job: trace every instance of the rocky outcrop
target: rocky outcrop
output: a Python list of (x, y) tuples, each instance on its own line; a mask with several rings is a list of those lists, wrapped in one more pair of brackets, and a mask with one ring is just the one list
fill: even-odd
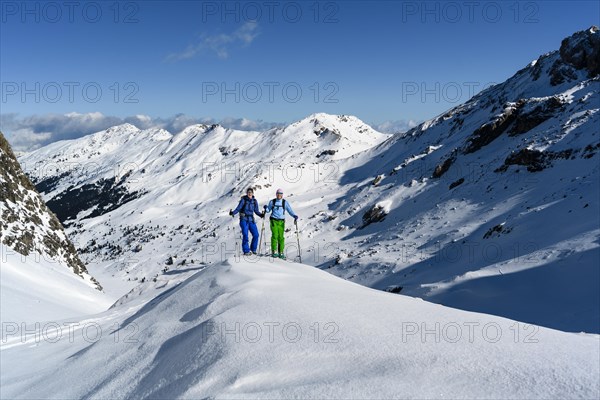
[(374, 205), (363, 215), (362, 219), (363, 225), (360, 227), (363, 228), (371, 224), (371, 223), (383, 221), (387, 215), (386, 211), (381, 205)]
[(483, 125), (474, 131), (472, 135), (469, 139), (464, 153), (467, 154), (472, 153), (489, 144), (500, 136), (516, 119), (517, 111), (525, 102), (523, 99), (518, 102), (507, 106), (502, 114), (498, 116), (492, 121)]
[(73, 244), (68, 238), (55, 214), (50, 211), (32, 183), (22, 170), (16, 157), (2, 133), (0, 134), (0, 230), (2, 243), (23, 256), (28, 256), (35, 252), (54, 261), (61, 263), (72, 269), (74, 273), (89, 281), (98, 289), (102, 289), (99, 283), (87, 273), (87, 269), (80, 259)]
[(456, 155), (454, 151), (452, 154), (441, 163), (436, 166), (432, 174), (433, 179), (434, 178), (439, 178), (445, 174), (456, 160)]
[(507, 170), (510, 165), (518, 165), (525, 166), (529, 172), (538, 172), (543, 170), (550, 166), (552, 160), (561, 159), (570, 159), (574, 153), (574, 151), (570, 149), (558, 152), (544, 151), (540, 151), (538, 150), (525, 148), (510, 154), (505, 160), (503, 165), (494, 171), (497, 172), (503, 172)]
[(505, 107), (504, 111), (490, 122), (483, 125), (474, 131), (468, 140), (464, 150), (465, 154), (473, 153), (494, 141), (504, 133), (507, 132), (509, 136), (515, 136), (528, 132), (547, 120), (558, 114), (563, 106), (563, 102), (557, 95), (544, 98), (521, 99), (514, 103), (508, 103)]
[(587, 71), (590, 78), (600, 74), (600, 34), (597, 26), (592, 26), (587, 30), (578, 32), (569, 37), (565, 38), (561, 43), (559, 52), (562, 60), (577, 69)]

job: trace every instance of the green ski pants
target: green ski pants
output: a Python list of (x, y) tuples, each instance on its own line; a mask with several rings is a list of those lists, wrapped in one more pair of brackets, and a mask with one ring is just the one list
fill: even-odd
[(271, 239), (271, 245), (272, 253), (284, 254), (284, 237), (285, 221), (283, 220), (270, 219), (270, 226), (272, 234)]

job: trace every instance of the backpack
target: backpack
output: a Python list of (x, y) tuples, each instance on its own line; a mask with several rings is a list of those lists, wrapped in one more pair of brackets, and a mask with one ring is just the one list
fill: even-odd
[(249, 200), (247, 197), (248, 196), (242, 196), (243, 204), (243, 205), (240, 211), (240, 218), (245, 217), (251, 217), (253, 220), (254, 214), (254, 208), (255, 210), (254, 204), (257, 204), (257, 202), (256, 198), (251, 199), (253, 207), (252, 213), (248, 216), (244, 213), (244, 211)]
[(273, 203), (273, 207), (271, 208), (279, 207), (277, 208), (282, 207), (283, 209), (283, 215), (285, 215), (285, 199), (282, 199), (282, 203), (281, 206), (276, 205), (277, 198), (276, 200), (276, 198), (270, 201)]

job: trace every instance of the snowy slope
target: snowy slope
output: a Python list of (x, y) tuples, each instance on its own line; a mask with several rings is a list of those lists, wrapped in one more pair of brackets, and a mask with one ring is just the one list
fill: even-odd
[(5, 323), (16, 324), (45, 321), (53, 319), (83, 315), (104, 310), (110, 303), (100, 291), (100, 285), (87, 271), (57, 218), (46, 206), (42, 198), (21, 168), (9, 145), (0, 133), (0, 309), (0, 316), (4, 334)]
[[(300, 216), (300, 233), (303, 261), (349, 280), (378, 289), (422, 297), (445, 305), (498, 315), (568, 331), (600, 332), (600, 183), (599, 169), (600, 83), (596, 61), (600, 46), (600, 32), (592, 28), (564, 40), (559, 50), (539, 57), (502, 84), (490, 88), (459, 106), (406, 132), (389, 137), (374, 131), (354, 117), (316, 114), (284, 128), (260, 132), (233, 131), (219, 126), (194, 125), (175, 134), (160, 130), (141, 130), (125, 124), (80, 139), (55, 143), (21, 157), (21, 161), (52, 209), (64, 220), (89, 268), (115, 296), (153, 291), (163, 278), (190, 273), (188, 265), (206, 265), (223, 261), (240, 245), (237, 222), (226, 215), (249, 186), (254, 186), (260, 205), (273, 198), (276, 187), (283, 187), (291, 205)], [(297, 255), (295, 232), (287, 232), (289, 259)]]
[(78, 276), (62, 264), (44, 257), (37, 253), (33, 253), (26, 257), (19, 254), (2, 244), (1, 248), (2, 264), (0, 271), (0, 302), (2, 306), (0, 319), (3, 325), (3, 335), (9, 331), (8, 325), (27, 323), (32, 324), (82, 316), (103, 311), (110, 307), (112, 299), (87, 284)]
[(91, 286), (101, 289), (99, 283), (87, 273), (86, 267), (79, 258), (74, 246), (65, 233), (63, 227), (55, 215), (46, 205), (34, 186), (23, 171), (4, 135), (0, 131), (0, 232), (1, 244), (25, 257), (34, 253), (68, 268)]
[[(35, 347), (14, 334), (2, 343), (2, 396), (6, 398), (390, 398), (597, 398), (600, 394), (600, 336), (566, 333), (519, 323), (502, 318), (451, 309), (413, 298), (381, 292), (348, 282), (309, 266), (267, 259), (237, 260), (233, 259), (208, 267), (143, 305), (123, 305), (86, 319), (75, 326), (71, 344), (67, 336), (54, 343), (43, 340)], [(96, 328), (83, 335), (85, 323)], [(54, 339), (57, 331), (47, 334)]]
[[(349, 189), (341, 200), (330, 206), (330, 213), (336, 215), (353, 214), (341, 221), (346, 226), (359, 228), (365, 225), (366, 212), (380, 206), (385, 219), (360, 229), (353, 229), (341, 239), (343, 257), (329, 270), (370, 286), (420, 296), (455, 307), (494, 313), (565, 330), (600, 332), (600, 178), (599, 174), (600, 124), (600, 80), (596, 54), (600, 54), (600, 32), (593, 27), (564, 40), (559, 51), (542, 56), (505, 82), (481, 93), (466, 103), (389, 140), (351, 161), (341, 181)], [(583, 54), (583, 61), (573, 64), (569, 54)], [(352, 245), (358, 241), (365, 244), (358, 249)], [(358, 212), (350, 213), (356, 203)]]

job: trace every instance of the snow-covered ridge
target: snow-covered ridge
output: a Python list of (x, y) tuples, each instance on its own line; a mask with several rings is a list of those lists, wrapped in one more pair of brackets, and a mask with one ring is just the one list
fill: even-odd
[[(487, 315), (455, 310), (416, 299), (372, 290), (343, 280), (305, 265), (263, 258), (252, 261), (232, 258), (201, 271), (156, 298), (147, 297), (135, 306), (124, 305), (88, 318), (75, 327), (73, 334), (53, 343), (43, 341), (36, 347), (12, 333), (2, 345), (2, 378), (3, 397), (18, 398), (293, 398), (592, 398), (600, 396), (600, 358), (597, 335), (566, 333)], [(91, 339), (83, 333), (83, 322), (101, 328), (102, 334)], [(25, 367), (18, 359), (35, 360)]]

